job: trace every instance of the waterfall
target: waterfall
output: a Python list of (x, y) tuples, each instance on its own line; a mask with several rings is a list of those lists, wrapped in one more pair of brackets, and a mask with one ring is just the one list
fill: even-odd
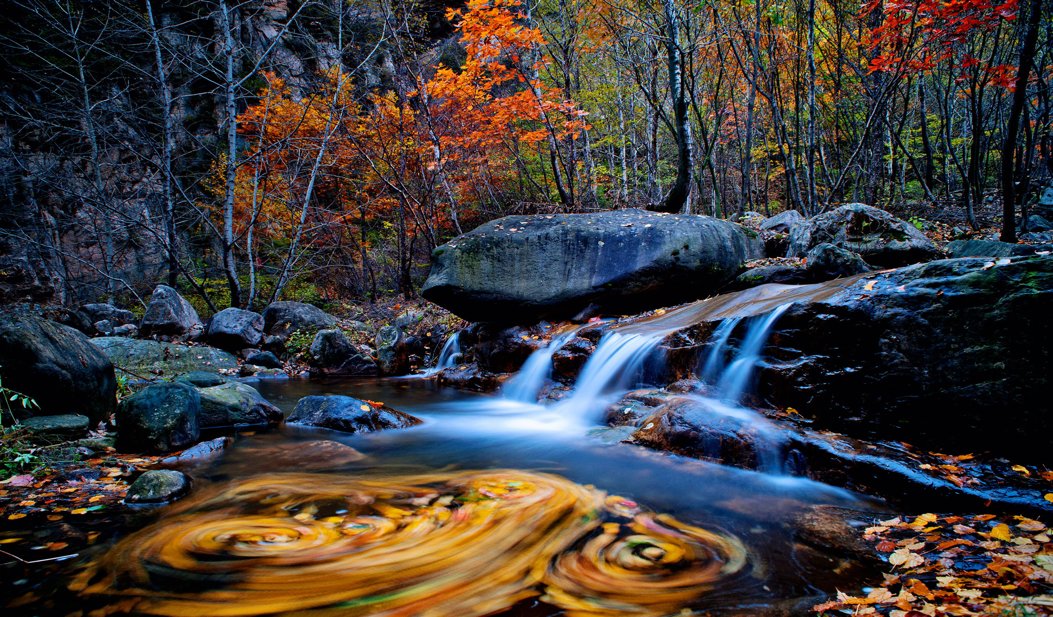
[(713, 383), (717, 381), (725, 366), (725, 358), (727, 351), (727, 344), (731, 335), (742, 319), (741, 317), (734, 317), (723, 320), (713, 332), (711, 338), (711, 348), (701, 373), (702, 380), (707, 383)]
[(423, 376), (432, 376), (447, 368), (455, 367), (460, 359), (461, 353), (459, 341), (459, 331), (451, 335), (444, 344), (437, 359), (432, 367), (422, 372)]
[(645, 362), (670, 331), (660, 330), (644, 333), (622, 333), (615, 330), (605, 335), (595, 351), (587, 361), (574, 387), (572, 396), (558, 405), (560, 412), (594, 424), (601, 419), (593, 416), (602, 411), (611, 395), (618, 395), (632, 384), (632, 380), (638, 379)]
[(768, 339), (771, 329), (780, 316), (789, 308), (790, 303), (779, 306), (766, 315), (756, 317), (752, 321), (733, 361), (720, 375), (716, 388), (722, 399), (733, 404), (739, 402), (749, 384), (755, 368), (761, 359), (761, 353)]
[(553, 337), (548, 344), (532, 353), (518, 373), (503, 386), (501, 392), (503, 398), (510, 400), (529, 403), (536, 403), (541, 390), (550, 377), (552, 370), (552, 359), (555, 354), (572, 339), (583, 326), (579, 326)]

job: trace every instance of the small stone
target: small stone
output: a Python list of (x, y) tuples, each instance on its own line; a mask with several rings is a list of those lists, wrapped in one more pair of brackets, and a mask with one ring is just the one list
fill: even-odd
[(189, 477), (180, 472), (172, 470), (150, 470), (141, 475), (130, 487), (125, 498), (126, 503), (164, 503), (176, 500), (184, 495), (189, 491), (191, 483)]

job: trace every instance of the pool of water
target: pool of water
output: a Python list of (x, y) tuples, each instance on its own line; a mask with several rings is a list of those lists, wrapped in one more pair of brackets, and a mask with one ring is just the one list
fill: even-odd
[[(297, 614), (342, 615), (580, 615), (767, 614), (793, 605), (805, 606), (817, 595), (859, 584), (864, 570), (801, 544), (797, 537), (797, 516), (819, 505), (867, 510), (873, 506), (858, 495), (806, 479), (755, 472), (668, 455), (616, 442), (606, 431), (560, 415), (559, 409), (441, 388), (423, 379), (264, 382), (252, 384), (288, 414), (303, 395), (342, 394), (384, 403), (424, 420), (414, 428), (356, 435), (288, 426), (270, 432), (242, 435), (219, 461), (196, 471), (194, 494), (117, 534), (109, 545), (82, 561), (69, 563), (56, 579), (76, 608), (101, 608), (110, 614), (212, 615)], [(333, 442), (359, 452), (332, 448)]]

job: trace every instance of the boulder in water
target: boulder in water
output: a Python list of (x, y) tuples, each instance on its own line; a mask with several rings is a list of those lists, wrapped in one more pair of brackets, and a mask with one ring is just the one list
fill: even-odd
[(349, 433), (370, 432), (387, 429), (404, 428), (420, 424), (420, 420), (410, 415), (382, 405), (376, 406), (362, 400), (346, 396), (336, 395), (327, 396), (310, 396), (300, 399), (288, 420), (289, 424), (326, 428)]
[(140, 330), (143, 336), (163, 335), (180, 336), (191, 333), (202, 328), (202, 323), (195, 309), (174, 289), (165, 285), (158, 285), (152, 295), (140, 325)]
[(813, 248), (820, 244), (827, 243), (859, 254), (867, 263), (883, 267), (895, 267), (938, 258), (940, 254), (939, 250), (923, 233), (910, 223), (897, 218), (883, 210), (862, 204), (848, 204), (794, 225), (790, 231), (788, 257), (804, 257)]
[(532, 323), (549, 317), (572, 317), (587, 309), (605, 314), (630, 312), (702, 297), (735, 277), (747, 259), (761, 256), (762, 250), (756, 235), (732, 223), (703, 216), (661, 214), (639, 210), (620, 210), (589, 214), (513, 216), (492, 221), (435, 249), (432, 268), (421, 295), (468, 320), (507, 323)]
[(237, 308), (227, 308), (217, 313), (210, 319), (206, 333), (206, 337), (209, 343), (227, 351), (235, 351), (259, 345), (262, 341), (264, 321), (261, 314)]
[(185, 495), (190, 489), (191, 485), (190, 478), (181, 472), (172, 470), (149, 470), (138, 477), (129, 488), (125, 498), (127, 503), (155, 504), (171, 502)]
[(93, 422), (104, 420), (115, 410), (117, 386), (112, 362), (80, 332), (69, 327), (28, 314), (12, 312), (0, 312), (0, 373), (4, 387), (21, 393), (36, 401), (39, 409), (24, 409), (19, 405), (12, 405), (19, 413), (49, 415), (76, 413), (86, 415)]
[(254, 387), (238, 382), (232, 381), (227, 383), (204, 388), (198, 390), (201, 400), (201, 410), (199, 416), (199, 427), (204, 428), (259, 426), (269, 426), (279, 424), (282, 420), (283, 416), (280, 410), (265, 399)]
[(148, 387), (122, 400), (117, 410), (118, 449), (127, 452), (164, 453), (182, 449), (195, 443), (200, 435), (199, 418), (201, 411), (201, 399), (198, 391), (188, 385), (177, 383), (159, 383)]
[[(793, 304), (778, 321), (770, 352), (775, 358), (761, 369), (762, 396), (783, 406), (790, 406), (832, 428), (903, 439), (905, 430), (914, 444), (926, 443), (932, 449), (952, 447), (958, 451), (1002, 449), (1018, 458), (1046, 456), (1049, 432), (1053, 427), (1053, 404), (1050, 400), (1053, 323), (1048, 312), (1053, 303), (1053, 255), (989, 260), (985, 258), (949, 259), (898, 269), (844, 284), (820, 300)], [(955, 435), (953, 445), (941, 440), (946, 433)]]

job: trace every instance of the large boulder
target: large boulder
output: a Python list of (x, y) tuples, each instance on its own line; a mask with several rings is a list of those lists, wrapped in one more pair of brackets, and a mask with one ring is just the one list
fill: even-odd
[(201, 411), (199, 415), (199, 424), (201, 428), (210, 428), (256, 426), (269, 426), (278, 424), (283, 420), (282, 412), (264, 398), (257, 390), (246, 384), (234, 381), (197, 390), (201, 400)]
[(851, 276), (871, 271), (871, 269), (858, 254), (829, 243), (822, 243), (810, 249), (806, 256), (807, 270), (812, 280), (826, 280), (834, 278)]
[(695, 215), (668, 215), (632, 209), (589, 214), (512, 216), (492, 221), (434, 250), (432, 269), (421, 295), (468, 320), (509, 323), (532, 322), (551, 317), (571, 317), (592, 306), (595, 311), (608, 314), (635, 311), (702, 297), (736, 276), (747, 259), (761, 256), (762, 250), (754, 234), (730, 222)]
[(761, 395), (781, 406), (790, 406), (830, 428), (902, 440), (942, 451), (999, 450), (1020, 458), (1048, 457), (1049, 432), (1053, 429), (1053, 401), (1048, 394), (1053, 383), (1053, 319), (1053, 255), (989, 260), (985, 258), (948, 259), (903, 268), (830, 287), (819, 301), (791, 305), (777, 323), (769, 353), (775, 358), (761, 367)]
[(120, 451), (161, 454), (185, 448), (196, 443), (200, 434), (199, 417), (201, 410), (201, 399), (197, 389), (181, 383), (159, 383), (148, 387), (122, 400), (116, 414), (118, 436), (117, 446)]
[(923, 233), (910, 223), (897, 218), (883, 210), (862, 204), (848, 204), (794, 225), (790, 231), (787, 257), (804, 257), (814, 247), (826, 243), (857, 253), (869, 264), (885, 267), (895, 267), (934, 259), (940, 256), (939, 250)]
[(174, 289), (165, 285), (158, 285), (154, 290), (140, 325), (140, 331), (143, 336), (164, 335), (181, 336), (192, 332), (203, 327), (195, 308)]
[(380, 431), (385, 429), (404, 428), (420, 424), (420, 420), (406, 413), (384, 406), (375, 406), (365, 401), (351, 397), (338, 395), (310, 396), (300, 399), (293, 412), (288, 418), (289, 424), (326, 428), (351, 433)]
[(206, 333), (206, 337), (209, 343), (223, 349), (230, 351), (237, 351), (258, 346), (263, 338), (264, 319), (259, 313), (237, 308), (227, 308), (217, 313), (210, 319)]
[(214, 371), (237, 368), (237, 358), (225, 351), (202, 345), (193, 346), (147, 340), (138, 340), (121, 337), (99, 337), (90, 340), (94, 345), (101, 349), (117, 368), (125, 371), (132, 377), (147, 378), (180, 374), (195, 371)]
[(87, 415), (94, 423), (104, 419), (113, 412), (116, 404), (116, 381), (113, 363), (83, 334), (67, 326), (27, 314), (3, 311), (0, 315), (0, 376), (5, 387), (30, 397), (36, 401), (40, 409), (24, 410), (19, 406), (14, 406), (18, 411), (50, 415), (75, 413)]
[(273, 303), (266, 307), (262, 314), (264, 321), (264, 330), (267, 334), (285, 337), (297, 330), (311, 332), (336, 327), (337, 321), (335, 317), (310, 304), (288, 301), (281, 301)]

